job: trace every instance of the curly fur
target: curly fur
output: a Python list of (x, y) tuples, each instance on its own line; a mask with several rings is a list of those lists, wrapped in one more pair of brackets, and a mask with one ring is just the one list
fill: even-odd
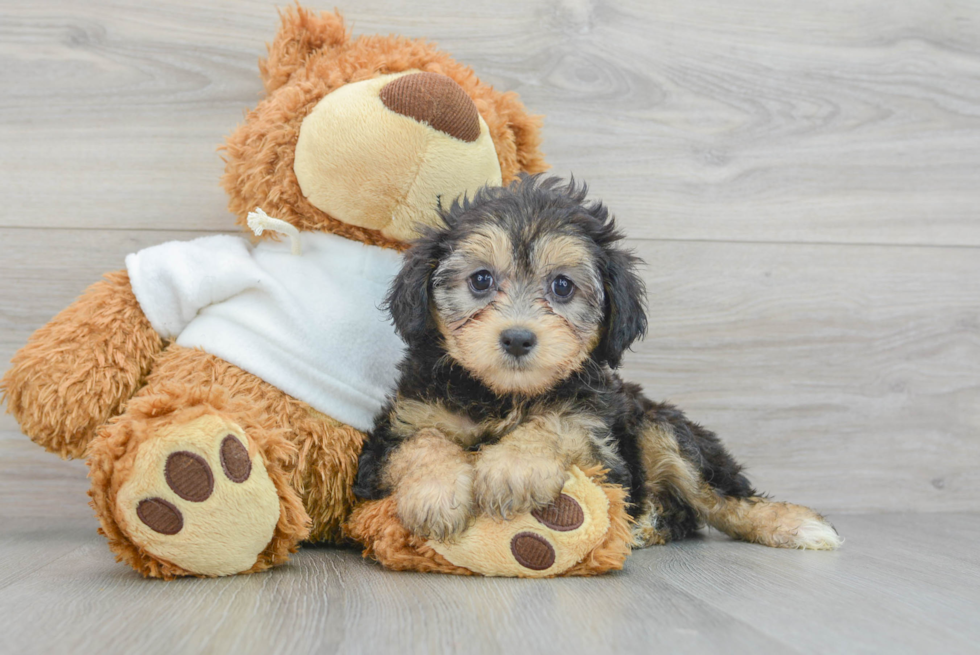
[[(358, 504), (344, 526), (346, 534), (351, 538), (365, 545), (363, 556), (375, 560), (390, 570), (405, 571), (437, 572), (459, 575), (474, 575), (468, 568), (454, 565), (428, 545), (425, 539), (412, 534), (398, 519), (396, 505), (393, 497)], [(591, 576), (622, 568), (632, 543), (631, 526), (626, 509), (626, 494), (622, 487), (605, 482), (601, 468), (595, 467), (583, 472), (600, 485), (610, 504), (609, 514), (610, 526), (601, 543), (579, 562), (563, 572), (559, 576)]]
[(506, 184), (520, 172), (536, 173), (547, 169), (540, 148), (540, 118), (529, 114), (514, 92), (500, 92), (479, 80), (473, 71), (424, 40), (375, 35), (351, 38), (340, 14), (325, 12), (318, 15), (297, 5), (282, 12), (282, 26), (260, 67), (268, 96), (246, 115), (245, 122), (229, 136), (222, 148), (226, 166), (222, 183), (229, 196), (229, 209), (244, 227), (247, 214), (258, 207), (300, 229), (329, 231), (360, 242), (402, 250), (407, 244), (387, 238), (377, 231), (340, 222), (311, 204), (302, 193), (293, 170), (296, 143), (302, 121), (325, 95), (344, 85), (387, 74), (414, 69), (446, 75), (458, 83), (474, 101), (490, 132)]
[[(610, 481), (627, 489), (637, 545), (651, 545), (686, 536), (706, 522), (731, 536), (771, 546), (829, 549), (841, 543), (830, 525), (810, 509), (760, 498), (715, 434), (688, 420), (677, 408), (647, 399), (638, 385), (625, 383), (615, 372), (626, 349), (645, 332), (644, 288), (635, 270), (638, 260), (619, 245), (623, 237), (604, 205), (588, 201), (586, 186), (524, 175), (506, 188), (487, 188), (444, 213), (445, 228), (432, 230), (415, 244), (391, 288), (387, 304), (396, 327), (409, 345), (395, 396), (378, 417), (360, 459), (356, 495), (376, 500), (399, 494), (402, 481), (386, 475), (394, 455), (424, 431), (438, 427), (446, 438), (473, 453), (475, 510), (504, 516), (546, 505), (562, 486), (552, 468), (603, 466)], [(582, 352), (560, 368), (539, 352), (554, 334)], [(505, 347), (504, 330), (518, 327), (532, 336), (531, 351), (515, 355)], [(553, 279), (573, 277), (574, 292), (565, 299), (551, 291)], [(472, 286), (477, 274), (493, 279), (484, 291)], [(437, 506), (428, 509), (439, 523)]]
[(130, 286), (127, 271), (105, 274), (105, 279), (90, 286), (80, 298), (59, 313), (47, 324), (35, 332), (11, 360), (11, 367), (0, 381), (0, 387), (10, 412), (33, 441), (63, 458), (74, 458), (83, 456), (98, 427), (120, 412), (124, 404), (143, 383), (155, 357), (164, 347), (163, 341), (143, 314)]
[(219, 358), (199, 351), (172, 345), (157, 357), (146, 384), (129, 403), (125, 412), (100, 429), (98, 438), (92, 442), (89, 458), (92, 503), (111, 548), (120, 559), (148, 577), (172, 577), (190, 574), (171, 563), (159, 561), (138, 547), (123, 533), (114, 517), (114, 495), (129, 477), (136, 448), (166, 425), (184, 424), (203, 414), (216, 414), (238, 424), (262, 451), (268, 471), (279, 492), (282, 513), (275, 537), (252, 570), (257, 571), (285, 561), (301, 540), (336, 541), (341, 538), (340, 529), (354, 502), (352, 490), (357, 460), (365, 434), (325, 416), (260, 379)]
[[(165, 343), (148, 322), (133, 293), (126, 271), (111, 273), (33, 335), (0, 382), (0, 390), (25, 433), (47, 449), (67, 458), (89, 454), (92, 502), (110, 546), (118, 557), (146, 576), (170, 578), (190, 573), (143, 550), (122, 531), (112, 509), (115, 495), (132, 471), (135, 451), (161, 428), (213, 413), (239, 425), (259, 447), (280, 499), (280, 520), (272, 540), (251, 571), (283, 562), (302, 539), (337, 540), (354, 501), (352, 488), (364, 434), (323, 415), (258, 378), (211, 355)], [(372, 231), (339, 222), (310, 204), (303, 196), (292, 168), (299, 128), (303, 119), (326, 94), (349, 83), (411, 68), (449, 75), (471, 96), (489, 128), (505, 180), (522, 171), (543, 171), (538, 117), (529, 115), (514, 93), (502, 93), (479, 81), (473, 72), (427, 42), (392, 36), (368, 36), (352, 39), (339, 14), (316, 14), (297, 6), (281, 12), (281, 27), (259, 68), (268, 96), (248, 114), (222, 148), (226, 166), (222, 182), (229, 195), (229, 206), (244, 228), (247, 213), (259, 207), (303, 230), (331, 232), (362, 242), (401, 250), (406, 246)]]

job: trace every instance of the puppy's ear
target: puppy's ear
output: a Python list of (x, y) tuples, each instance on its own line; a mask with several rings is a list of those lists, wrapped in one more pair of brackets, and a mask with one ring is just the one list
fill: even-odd
[(604, 333), (594, 353), (599, 360), (607, 362), (612, 368), (619, 367), (624, 351), (636, 340), (645, 334), (647, 326), (647, 317), (645, 311), (645, 287), (637, 272), (637, 266), (640, 260), (628, 252), (615, 248), (609, 248), (606, 252), (608, 259), (603, 273), (606, 302), (604, 326)]
[(401, 269), (393, 281), (382, 307), (390, 314), (397, 332), (410, 347), (419, 344), (433, 326), (430, 309), (431, 287), (431, 277), (437, 266), (443, 249), (441, 233), (433, 231), (418, 240), (412, 248), (406, 252)]

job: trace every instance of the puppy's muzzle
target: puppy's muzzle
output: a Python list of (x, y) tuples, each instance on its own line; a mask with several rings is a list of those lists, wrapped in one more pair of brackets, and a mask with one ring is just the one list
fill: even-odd
[(527, 355), (533, 350), (537, 343), (537, 339), (535, 333), (525, 328), (510, 328), (501, 332), (500, 337), (500, 344), (505, 351), (512, 356), (519, 359)]

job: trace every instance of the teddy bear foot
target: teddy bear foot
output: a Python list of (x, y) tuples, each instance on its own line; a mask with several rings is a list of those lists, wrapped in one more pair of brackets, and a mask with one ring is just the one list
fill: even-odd
[(456, 540), (443, 542), (429, 541), (430, 546), (452, 564), (486, 576), (529, 577), (548, 577), (562, 574), (581, 561), (601, 544), (610, 529), (609, 500), (601, 487), (593, 482), (576, 466), (568, 472), (565, 484), (557, 500), (545, 508), (522, 514), (506, 521), (482, 515)]
[(114, 515), (121, 529), (135, 546), (152, 556), (195, 575), (216, 576), (235, 574), (251, 570), (272, 540), (280, 515), (280, 499), (258, 447), (237, 424), (219, 416), (205, 415), (183, 424), (173, 425), (140, 444), (128, 476), (116, 494)]
[(381, 500), (364, 502), (357, 506), (345, 526), (346, 534), (364, 545), (364, 554), (391, 569), (455, 574), (537, 578), (541, 577), (596, 575), (612, 570), (621, 569), (633, 543), (626, 506), (626, 493), (621, 487), (604, 482), (599, 467), (584, 471), (572, 466), (558, 500), (545, 508), (503, 520), (484, 515), (479, 517), (462, 533), (446, 541), (427, 540), (412, 534), (399, 521), (394, 500), (390, 497)]

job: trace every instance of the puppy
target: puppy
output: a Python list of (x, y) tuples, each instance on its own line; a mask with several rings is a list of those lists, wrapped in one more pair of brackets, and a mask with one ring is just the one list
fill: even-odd
[(774, 547), (832, 549), (842, 543), (833, 527), (811, 509), (760, 497), (713, 433), (688, 420), (679, 409), (647, 399), (637, 385), (624, 382), (615, 372), (626, 349), (646, 331), (645, 290), (636, 270), (638, 260), (620, 245), (622, 238), (603, 203), (586, 201), (586, 188), (554, 178), (524, 177), (506, 188), (488, 187), (443, 214), (445, 229), (429, 232), (410, 249), (387, 297), (387, 307), (408, 348), (396, 394), (379, 415), (361, 455), (355, 494), (373, 500), (393, 493), (401, 522), (416, 535), (444, 541), (462, 532), (477, 512), (504, 518), (546, 506), (558, 497), (570, 465), (605, 467), (608, 479), (628, 489), (636, 546), (662, 544), (688, 535), (706, 523), (733, 537)]

